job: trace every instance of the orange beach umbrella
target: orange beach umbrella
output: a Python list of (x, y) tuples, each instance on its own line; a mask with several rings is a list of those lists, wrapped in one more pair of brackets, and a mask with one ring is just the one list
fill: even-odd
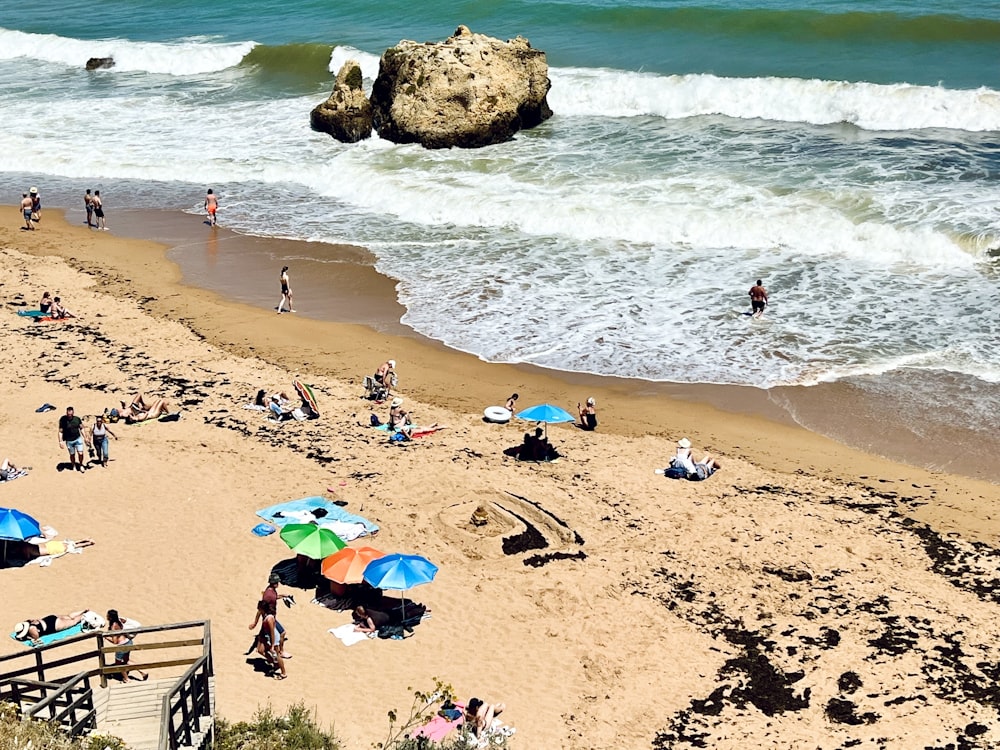
[(354, 584), (363, 582), (363, 571), (371, 561), (385, 556), (385, 553), (368, 546), (357, 548), (346, 547), (323, 559), (321, 566), (321, 573), (329, 579), (339, 583)]

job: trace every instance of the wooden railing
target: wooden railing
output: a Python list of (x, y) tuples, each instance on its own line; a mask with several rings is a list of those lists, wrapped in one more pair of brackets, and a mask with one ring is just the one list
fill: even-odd
[(213, 710), (208, 679), (214, 674), (211, 650), (210, 622), (206, 620), (129, 629), (129, 636), (147, 635), (194, 628), (202, 630), (198, 637), (124, 644), (112, 643), (111, 639), (120, 636), (119, 632), (97, 631), (73, 636), (23, 652), (0, 657), (0, 700), (14, 703), (25, 716), (58, 722), (72, 737), (94, 728), (96, 724), (91, 677), (99, 677), (101, 687), (107, 687), (108, 676), (121, 674), (123, 666), (114, 664), (114, 652), (153, 652), (165, 649), (201, 648), (196, 656), (175, 656), (153, 661), (142, 659), (141, 668), (148, 671), (183, 666), (190, 666), (164, 698), (161, 712), (159, 750), (175, 750), (182, 745), (191, 745), (193, 735), (201, 734), (203, 718), (212, 716)]
[[(57, 723), (65, 729), (72, 738), (96, 729), (97, 721), (90, 678), (86, 672), (82, 672), (61, 684), (20, 681), (21, 686), (38, 686), (41, 690), (41, 697), (23, 714), (28, 717)], [(51, 689), (51, 694), (45, 695)]]

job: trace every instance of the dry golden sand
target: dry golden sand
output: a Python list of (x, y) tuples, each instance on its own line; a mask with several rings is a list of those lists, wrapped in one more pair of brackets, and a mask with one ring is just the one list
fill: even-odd
[[(0, 488), (0, 505), (18, 506), (70, 538), (93, 537), (98, 545), (50, 565), (2, 570), (7, 622), (80, 608), (117, 609), (145, 624), (211, 618), (219, 712), (230, 719), (248, 718), (259, 704), (305, 701), (355, 749), (383, 738), (386, 709), (409, 705), (409, 688), (429, 688), (435, 675), (453, 684), (461, 695), (506, 701), (518, 748), (754, 747), (938, 747), (964, 737), (968, 748), (1000, 744), (1000, 624), (997, 587), (998, 486), (869, 457), (796, 428), (687, 402), (635, 396), (626, 380), (581, 389), (555, 373), (493, 365), (413, 339), (257, 309), (182, 285), (160, 246), (68, 226), (49, 210), (39, 232), (0, 229), (4, 407), (0, 413), (4, 449), (15, 462), (34, 466), (30, 475)], [(280, 614), (290, 634), (289, 680), (269, 681), (244, 661), (254, 607), (270, 568), (289, 554), (279, 539), (251, 536), (255, 509), (315, 493), (334, 497), (381, 526), (378, 548), (426, 555), (441, 567), (434, 583), (411, 592), (434, 611), (410, 639), (344, 646), (325, 631), (350, 617), (310, 604), (304, 591), (297, 606)], [(81, 413), (96, 413), (139, 390), (184, 402), (181, 422), (115, 426), (111, 466), (78, 473), (56, 470), (65, 457), (56, 440), (57, 418), (70, 403)], [(566, 458), (552, 465), (520, 464), (502, 453), (519, 442), (522, 425), (485, 425), (480, 413), (516, 389), (525, 405), (545, 401), (569, 406), (591, 394), (598, 399), (601, 427), (594, 435), (561, 425), (548, 430)], [(402, 392), (420, 423), (440, 421), (451, 428), (399, 448), (365, 426), (372, 406), (360, 398), (360, 376), (391, 355), (400, 363)], [(314, 384), (323, 414), (321, 420), (277, 425), (241, 407), (259, 388), (288, 388), (294, 376)], [(704, 483), (671, 481), (655, 475), (682, 434), (722, 457), (724, 469)], [(61, 296), (80, 319), (65, 323), (35, 323), (14, 314), (23, 301), (32, 307), (45, 289)], [(501, 543), (527, 526), (537, 530), (546, 547), (505, 556)], [(482, 530), (467, 521), (481, 503), (493, 504), (493, 521)], [(60, 410), (39, 415), (34, 408), (47, 401)], [(862, 685), (854, 690), (841, 677), (855, 673)], [(3, 654), (22, 648), (4, 638)], [(533, 566), (528, 558), (562, 553)]]

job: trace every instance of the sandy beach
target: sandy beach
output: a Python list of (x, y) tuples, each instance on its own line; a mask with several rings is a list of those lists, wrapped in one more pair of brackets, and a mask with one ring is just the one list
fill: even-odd
[[(0, 232), (4, 410), (0, 410), (5, 455), (32, 472), (0, 488), (0, 505), (19, 507), (71, 539), (92, 537), (97, 545), (51, 564), (0, 570), (9, 593), (8, 622), (82, 608), (116, 608), (146, 624), (211, 618), (218, 712), (240, 720), (268, 701), (278, 709), (302, 699), (354, 749), (383, 739), (386, 710), (408, 706), (412, 689), (427, 689), (437, 676), (467, 696), (505, 702), (517, 748), (738, 748), (996, 746), (1000, 625), (997, 574), (1000, 490), (995, 483), (903, 465), (852, 449), (768, 416), (734, 390), (731, 410), (710, 406), (697, 388), (679, 389), (678, 398), (625, 379), (582, 378), (533, 368), (490, 364), (401, 332), (391, 283), (366, 266), (362, 248), (331, 248), (350, 261), (337, 265), (342, 324), (275, 313), (277, 268), (265, 267), (244, 301), (185, 284), (161, 240), (177, 244), (173, 231), (139, 215), (112, 232), (91, 232), (47, 210), (38, 232), (21, 231), (12, 220)], [(424, 555), (441, 567), (435, 582), (409, 592), (433, 611), (409, 639), (344, 645), (325, 631), (349, 621), (349, 614), (310, 604), (304, 590), (281, 619), (289, 631), (289, 680), (268, 680), (245, 662), (255, 604), (273, 565), (292, 556), (279, 538), (251, 535), (259, 507), (321, 494), (380, 525), (376, 548)], [(57, 418), (69, 404), (80, 414), (97, 414), (138, 391), (169, 398), (184, 410), (180, 422), (114, 426), (110, 465), (78, 473), (57, 468), (67, 457), (56, 441)], [(569, 408), (595, 396), (601, 425), (594, 433), (554, 424), (547, 433), (565, 457), (556, 464), (521, 464), (503, 452), (519, 443), (526, 424), (487, 425), (481, 411), (517, 391), (523, 406), (546, 402)], [(398, 362), (400, 392), (419, 424), (443, 423), (449, 428), (398, 447), (367, 425), (373, 410), (384, 420), (388, 410), (362, 399), (361, 378), (390, 356)], [(317, 420), (276, 424), (243, 407), (259, 389), (289, 390), (294, 378), (313, 384), (323, 416)], [(723, 469), (703, 483), (657, 477), (682, 436), (722, 459)], [(14, 313), (34, 306), (48, 289), (80, 317), (67, 322), (37, 323)], [(227, 233), (218, 239), (281, 256), (264, 241)], [(469, 519), (479, 504), (490, 508), (490, 524), (475, 528)], [(297, 306), (307, 308), (309, 283), (295, 286)], [(5, 638), (2, 654), (23, 648)], [(193, 233), (211, 232), (192, 218)], [(126, 228), (146, 241), (118, 236)]]

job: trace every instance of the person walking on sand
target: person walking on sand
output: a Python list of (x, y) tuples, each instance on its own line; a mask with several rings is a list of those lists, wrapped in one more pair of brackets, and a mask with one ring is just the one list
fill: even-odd
[(93, 219), (94, 209), (93, 196), (90, 189), (86, 189), (84, 199), (88, 227), (93, 227)]
[(32, 220), (32, 216), (33, 212), (32, 207), (32, 200), (27, 193), (23, 193), (20, 205), (20, 209), (22, 212), (25, 223), (25, 228), (28, 230), (34, 230), (35, 226)]
[(762, 285), (762, 279), (757, 279), (755, 285), (750, 289), (748, 293), (750, 297), (752, 306), (752, 316), (758, 318), (762, 316), (765, 308), (768, 303), (768, 298), (767, 291)]
[(92, 201), (94, 210), (94, 214), (97, 219), (97, 228), (106, 231), (108, 231), (106, 224), (105, 214), (103, 208), (103, 202), (100, 194), (100, 190), (95, 190)]
[(216, 214), (218, 207), (218, 200), (216, 195), (214, 194), (213, 189), (209, 188), (204, 203), (204, 207), (208, 215), (209, 222), (211, 226), (216, 226), (217, 223)]
[(278, 308), (278, 314), (282, 313), (287, 303), (288, 312), (296, 312), (292, 306), (292, 293), (289, 285), (288, 266), (283, 266), (280, 276), (281, 291), (282, 295)]
[(106, 467), (109, 459), (109, 449), (108, 436), (112, 437), (117, 440), (117, 437), (106, 424), (105, 419), (103, 415), (96, 415), (95, 422), (91, 429), (91, 445), (96, 454), (96, 460), (104, 467)]
[(37, 223), (40, 222), (41, 200), (37, 187), (31, 187), (29, 192), (32, 202), (32, 220)]
[(58, 429), (58, 438), (60, 447), (65, 446), (69, 453), (71, 468), (80, 472), (84, 472), (84, 446), (85, 442), (81, 419), (75, 415), (74, 408), (71, 406), (66, 408), (66, 414), (59, 418)]

